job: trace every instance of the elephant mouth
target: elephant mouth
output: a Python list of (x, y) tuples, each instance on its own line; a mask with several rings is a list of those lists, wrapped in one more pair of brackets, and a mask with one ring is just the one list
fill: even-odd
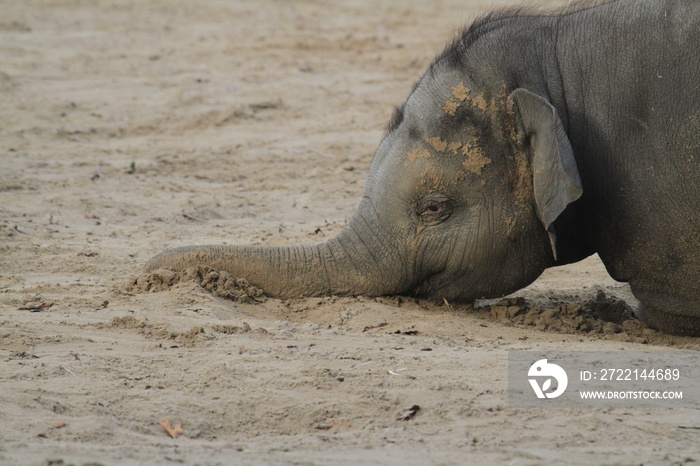
[(468, 288), (464, 286), (464, 282), (456, 283), (453, 276), (443, 270), (431, 274), (422, 279), (420, 283), (413, 289), (412, 295), (416, 297), (429, 299), (436, 301), (442, 301), (444, 300), (471, 303), (477, 298), (468, 293)]

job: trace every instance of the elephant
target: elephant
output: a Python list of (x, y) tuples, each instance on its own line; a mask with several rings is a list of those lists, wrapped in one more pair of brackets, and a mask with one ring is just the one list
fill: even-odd
[(396, 108), (373, 158), (358, 209), (338, 235), (320, 244), (282, 247), (224, 246), (193, 246), (167, 250), (146, 263), (146, 271), (205, 265), (243, 277), (272, 297), (406, 294), (429, 299), (464, 302), (504, 296), (531, 284), (546, 268), (577, 262), (597, 252), (613, 280), (628, 282), (639, 303), (638, 314), (649, 327), (673, 334), (700, 336), (700, 2), (693, 0), (618, 0), (580, 3), (553, 10), (510, 8), (486, 14), (461, 31), (432, 62), (403, 105)]

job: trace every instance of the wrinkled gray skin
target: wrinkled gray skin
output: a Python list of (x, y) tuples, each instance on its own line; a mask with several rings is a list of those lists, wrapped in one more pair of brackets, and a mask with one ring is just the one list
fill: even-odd
[(700, 15), (700, 1), (622, 0), (598, 6), (583, 6), (544, 15), (530, 11), (501, 12), (478, 20), (439, 56), (395, 115), (374, 158), (358, 210), (338, 237), (314, 246), (272, 248), (213, 246), (178, 248), (157, 255), (145, 267), (180, 269), (201, 263), (244, 277), (273, 297), (410, 294), (432, 298), (465, 301), (508, 294), (531, 283), (548, 267), (574, 262), (598, 252), (613, 279), (629, 282), (642, 307), (640, 314), (650, 326), (671, 333), (700, 335)]

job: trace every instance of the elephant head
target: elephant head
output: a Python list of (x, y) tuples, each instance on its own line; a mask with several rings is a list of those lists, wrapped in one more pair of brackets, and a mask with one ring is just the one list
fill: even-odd
[(557, 252), (554, 221), (583, 192), (570, 144), (554, 107), (546, 100), (530, 91), (505, 84), (479, 84), (439, 60), (425, 73), (404, 105), (397, 109), (373, 160), (358, 209), (340, 235), (320, 245), (291, 247), (193, 246), (165, 251), (148, 262), (146, 270), (161, 268), (181, 269), (194, 265), (207, 265), (247, 279), (271, 296), (284, 297), (331, 295), (364, 295), (411, 294), (438, 299), (470, 301), (478, 298), (503, 296), (529, 284), (556, 261)]

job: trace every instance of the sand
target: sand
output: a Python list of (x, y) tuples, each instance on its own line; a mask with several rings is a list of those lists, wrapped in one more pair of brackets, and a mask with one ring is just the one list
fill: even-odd
[[(340, 230), (356, 208), (372, 156), (395, 105), (400, 104), (429, 62), (460, 26), (498, 2), (421, 0), (413, 2), (342, 0), (334, 2), (253, 0), (184, 2), (150, 1), (29, 0), (0, 2), (0, 421), (0, 464), (463, 464), (467, 463), (676, 464), (698, 460), (699, 412), (680, 409), (511, 409), (506, 400), (506, 355), (509, 350), (699, 351), (698, 339), (665, 336), (623, 316), (635, 303), (626, 285), (612, 281), (597, 258), (546, 272), (536, 283), (503, 301), (464, 304), (427, 302), (405, 297), (278, 300), (262, 296), (234, 277), (211, 276), (212, 270), (177, 278), (140, 275), (144, 262), (165, 248), (194, 244), (301, 244), (327, 240)], [(159, 422), (167, 418), (184, 433), (171, 439)]]

